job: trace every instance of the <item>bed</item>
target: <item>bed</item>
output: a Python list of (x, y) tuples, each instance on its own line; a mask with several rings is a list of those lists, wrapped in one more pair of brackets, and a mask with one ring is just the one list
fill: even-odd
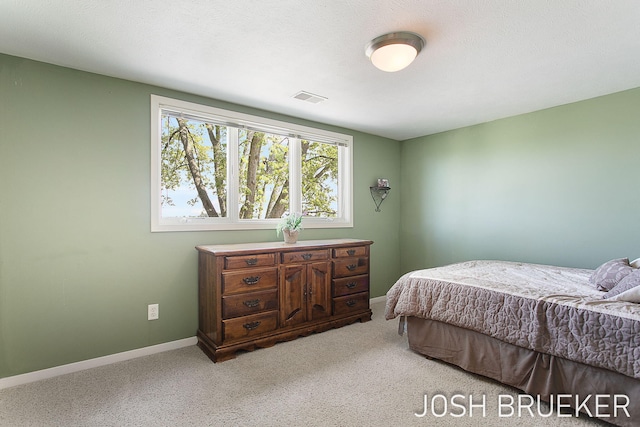
[(387, 293), (385, 319), (400, 318), (399, 332), (407, 332), (409, 348), (430, 358), (438, 359), (514, 387), (547, 402), (570, 406), (587, 414), (621, 426), (640, 425), (640, 298), (640, 268), (626, 259), (610, 260), (595, 270), (580, 269), (501, 261), (471, 261), (411, 272), (402, 276)]

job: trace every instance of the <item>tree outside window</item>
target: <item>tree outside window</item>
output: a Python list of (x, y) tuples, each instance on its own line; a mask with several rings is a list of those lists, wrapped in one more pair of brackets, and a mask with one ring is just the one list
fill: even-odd
[(157, 231), (189, 229), (210, 229), (273, 228), (273, 222), (289, 212), (302, 212), (309, 220), (304, 225), (314, 227), (313, 218), (318, 220), (315, 226), (350, 226), (350, 200), (344, 199), (350, 195), (350, 143), (351, 137), (333, 140), (320, 130), (311, 128), (310, 134), (318, 133), (324, 140), (318, 140), (299, 133), (300, 129), (288, 129), (285, 125), (274, 130), (274, 122), (265, 119), (264, 130), (252, 115), (251, 128), (242, 123), (243, 115), (234, 118), (240, 123), (223, 123), (230, 118), (211, 115), (211, 107), (199, 106), (204, 110), (201, 115), (191, 109), (186, 114), (178, 110), (185, 105), (176, 105), (165, 109), (157, 99), (159, 130), (152, 145), (152, 152), (159, 161), (159, 168), (155, 169), (158, 195), (152, 199), (160, 206), (152, 209), (157, 217), (151, 220)]

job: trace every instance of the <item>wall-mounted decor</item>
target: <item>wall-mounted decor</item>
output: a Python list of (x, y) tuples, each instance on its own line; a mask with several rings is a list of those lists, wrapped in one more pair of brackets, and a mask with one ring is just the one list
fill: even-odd
[(377, 178), (377, 185), (370, 187), (370, 192), (376, 208), (375, 209), (376, 212), (380, 212), (380, 207), (382, 203), (387, 197), (390, 191), (390, 188), (388, 179), (382, 178)]

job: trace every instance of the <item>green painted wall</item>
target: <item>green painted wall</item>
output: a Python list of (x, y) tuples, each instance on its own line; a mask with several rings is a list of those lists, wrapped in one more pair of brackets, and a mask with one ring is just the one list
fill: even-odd
[[(0, 54), (0, 378), (194, 336), (197, 326), (197, 255), (194, 245), (278, 240), (274, 230), (217, 232), (150, 233), (150, 94), (156, 94), (354, 135), (354, 229), (304, 230), (304, 239), (349, 237), (375, 240), (372, 250), (372, 297), (383, 295), (399, 276), (399, 239), (400, 193), (392, 192), (380, 213), (375, 213), (368, 187), (379, 177), (389, 178), (392, 184), (400, 181), (400, 144), (396, 141), (235, 105), (170, 90), (54, 66)], [(148, 303), (160, 303), (160, 320), (150, 322), (145, 319)]]
[(470, 259), (501, 259), (590, 268), (614, 257), (640, 257), (640, 192), (636, 189), (640, 178), (640, 88), (470, 127), (402, 142), (401, 238), (402, 244), (401, 271), (434, 266)]
[[(277, 240), (273, 230), (254, 231), (150, 233), (150, 172), (149, 97), (151, 93), (354, 135), (354, 229), (304, 230), (304, 239), (349, 237), (375, 240), (372, 250), (372, 297), (383, 295), (403, 271), (471, 259), (503, 259), (592, 268), (608, 259), (619, 256), (640, 257), (640, 226), (634, 221), (640, 208), (640, 195), (634, 187), (640, 177), (638, 162), (640, 147), (640, 88), (585, 101), (399, 143), (392, 140), (165, 89), (49, 65), (0, 54), (0, 378), (193, 336), (197, 327), (197, 257), (194, 245)], [(380, 213), (375, 213), (368, 187), (379, 177), (389, 178), (392, 190)], [(146, 321), (146, 305), (160, 303), (160, 320)]]

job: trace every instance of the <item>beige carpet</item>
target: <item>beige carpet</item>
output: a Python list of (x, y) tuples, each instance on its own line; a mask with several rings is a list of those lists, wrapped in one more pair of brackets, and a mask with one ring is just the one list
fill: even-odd
[[(397, 321), (383, 320), (383, 303), (373, 304), (374, 318), (371, 322), (356, 324), (248, 353), (241, 353), (235, 360), (214, 364), (195, 346), (132, 360), (0, 391), (0, 426), (343, 426), (477, 426), (571, 426), (605, 424), (585, 419), (532, 416), (499, 417), (498, 396), (508, 394), (517, 397), (516, 391), (436, 361), (429, 360), (407, 349), (406, 338), (397, 335)], [(424, 396), (441, 395), (449, 399), (457, 393), (472, 396), (476, 404), (485, 396), (486, 417), (482, 418), (481, 409), (475, 409), (472, 416), (454, 417), (462, 410), (439, 405), (424, 417), (418, 418), (413, 414), (423, 412)]]

